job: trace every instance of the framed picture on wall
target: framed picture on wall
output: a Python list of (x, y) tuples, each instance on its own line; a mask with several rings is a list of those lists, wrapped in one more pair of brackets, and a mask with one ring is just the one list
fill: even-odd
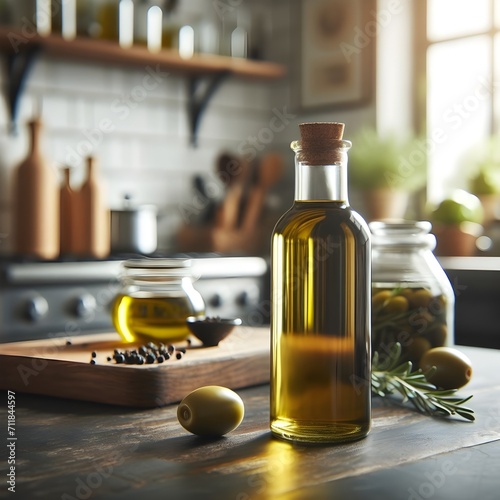
[(373, 0), (301, 0), (300, 72), (299, 99), (301, 109), (321, 108), (328, 107), (343, 108), (359, 106), (367, 102), (371, 96), (373, 73), (373, 64), (376, 42), (376, 17)]

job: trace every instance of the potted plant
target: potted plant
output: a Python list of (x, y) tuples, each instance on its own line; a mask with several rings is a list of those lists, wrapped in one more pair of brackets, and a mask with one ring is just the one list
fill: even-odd
[(367, 211), (366, 217), (371, 220), (390, 218), (403, 218), (408, 204), (409, 194), (418, 191), (426, 184), (426, 157), (425, 144), (413, 137), (407, 139), (403, 139), (395, 135), (380, 136), (374, 128), (366, 128), (353, 138), (353, 146), (349, 153), (349, 181), (353, 188), (362, 192)]
[(500, 203), (500, 142), (497, 138), (493, 138), (488, 141), (485, 147), (481, 148), (482, 153), (479, 154), (479, 160), (474, 164), (475, 172), (470, 179), (469, 186), (470, 192), (478, 196), (482, 204), (484, 212), (484, 217), (483, 224), (486, 226), (493, 222), (498, 216), (498, 212)]
[(431, 212), (430, 217), (433, 227), (433, 232), (437, 239), (437, 245), (435, 253), (442, 256), (470, 256), (475, 254), (476, 250), (476, 240), (482, 233), (483, 210), (481, 202), (477, 196), (463, 190), (455, 190), (451, 195), (439, 203), (437, 207)]

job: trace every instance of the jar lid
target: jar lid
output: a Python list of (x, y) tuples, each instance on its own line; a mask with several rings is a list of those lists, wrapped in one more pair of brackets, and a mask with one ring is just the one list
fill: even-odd
[(369, 223), (369, 227), (372, 234), (372, 243), (375, 248), (387, 247), (392, 248), (397, 247), (434, 248), (436, 243), (436, 239), (434, 235), (430, 233), (433, 225), (427, 221), (413, 221), (403, 220), (401, 221), (374, 221)]
[(142, 259), (130, 259), (122, 263), (125, 276), (135, 280), (154, 281), (160, 281), (166, 278), (171, 278), (192, 277), (191, 268), (192, 261), (190, 259), (174, 258), (146, 258)]
[(192, 262), (190, 259), (174, 258), (145, 258), (143, 259), (130, 259), (124, 262), (123, 265), (125, 268), (132, 269), (182, 269), (191, 267)]

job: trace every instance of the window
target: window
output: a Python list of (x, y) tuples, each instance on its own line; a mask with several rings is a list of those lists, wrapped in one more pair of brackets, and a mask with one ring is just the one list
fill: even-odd
[(417, 8), (421, 9), (416, 18), (421, 24), (417, 29), (418, 36), (424, 37), (425, 57), (419, 72), (425, 75), (425, 113), (420, 122), (425, 123), (429, 160), (428, 199), (432, 202), (439, 202), (451, 189), (458, 188), (468, 189), (468, 181), (473, 172), (471, 165), (474, 156), (491, 136), (499, 133), (500, 123), (500, 0), (427, 0), (427, 2), (417, 2)]

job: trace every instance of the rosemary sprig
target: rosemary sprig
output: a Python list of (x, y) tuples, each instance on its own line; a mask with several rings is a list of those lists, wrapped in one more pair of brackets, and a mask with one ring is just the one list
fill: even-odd
[(403, 403), (409, 401), (421, 412), (434, 416), (445, 416), (458, 415), (467, 420), (475, 421), (474, 410), (461, 405), (470, 400), (472, 396), (464, 398), (455, 396), (456, 390), (440, 390), (428, 382), (426, 376), (422, 370), (412, 371), (412, 362), (400, 363), (401, 347), (400, 343), (395, 343), (385, 359), (381, 359), (378, 352), (374, 353), (372, 361), (372, 375), (371, 382), (372, 392), (383, 397), (397, 393), (403, 396)]

